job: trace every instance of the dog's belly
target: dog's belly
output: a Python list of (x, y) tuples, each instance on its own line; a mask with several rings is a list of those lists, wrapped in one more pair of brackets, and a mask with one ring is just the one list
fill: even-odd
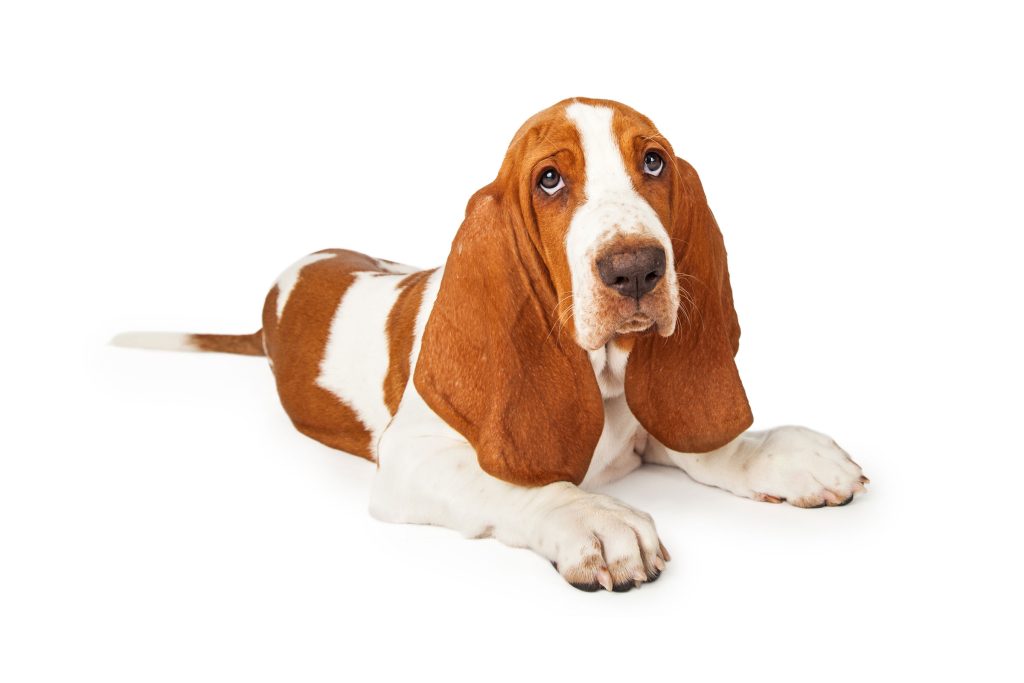
[(642, 454), (646, 445), (647, 433), (633, 415), (626, 402), (625, 393), (604, 400), (605, 418), (603, 430), (586, 475), (580, 487), (587, 489), (593, 489), (622, 477), (638, 467), (642, 462)]

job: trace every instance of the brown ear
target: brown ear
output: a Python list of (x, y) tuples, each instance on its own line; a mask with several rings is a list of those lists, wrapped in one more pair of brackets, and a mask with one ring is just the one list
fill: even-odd
[(470, 200), (466, 218), (453, 242), (436, 301), (426, 326), (414, 376), (415, 386), (430, 407), (474, 446), (482, 468), (492, 475), (515, 484), (536, 486), (558, 481), (582, 481), (603, 427), (603, 404), (589, 358), (557, 321), (555, 288), (533, 240), (497, 191), (485, 187)]
[(633, 413), (652, 436), (669, 448), (681, 452), (707, 452), (728, 443), (752, 424), (752, 414), (733, 358), (738, 349), (740, 329), (733, 304), (724, 243), (718, 226), (709, 208), (698, 175), (687, 162), (677, 158), (672, 202), (673, 224), (668, 226), (674, 247), (675, 262), (681, 294), (681, 310), (674, 335), (667, 337), (651, 335), (638, 338), (629, 356), (625, 379), (626, 399)]

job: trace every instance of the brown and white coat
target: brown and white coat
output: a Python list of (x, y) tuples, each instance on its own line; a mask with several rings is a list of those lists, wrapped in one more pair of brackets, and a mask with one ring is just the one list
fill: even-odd
[(264, 302), (262, 331), (246, 336), (130, 332), (115, 340), (122, 345), (245, 353), (268, 356), (284, 408), (299, 431), (330, 446), (377, 462), (370, 512), (381, 520), (444, 525), (472, 537), (493, 536), (510, 545), (528, 547), (548, 558), (575, 587), (623, 590), (657, 578), (669, 558), (649, 515), (591, 489), (628, 473), (645, 461), (680, 467), (696, 480), (755, 499), (809, 507), (844, 504), (865, 488), (861, 470), (830, 438), (797, 426), (745, 433), (753, 420), (733, 358), (738, 349), (739, 335), (722, 238), (697, 176), (647, 118), (619, 103), (581, 98), (564, 101), (528, 119), (512, 140), (496, 180), (473, 195), (444, 267), (423, 271), (345, 250), (324, 250), (301, 259), (282, 274)]

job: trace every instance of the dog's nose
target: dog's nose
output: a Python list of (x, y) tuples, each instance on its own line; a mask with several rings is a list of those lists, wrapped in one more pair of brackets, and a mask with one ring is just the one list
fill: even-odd
[(664, 250), (656, 245), (614, 253), (601, 257), (596, 263), (599, 274), (604, 284), (625, 296), (637, 299), (652, 290), (664, 275), (666, 259)]

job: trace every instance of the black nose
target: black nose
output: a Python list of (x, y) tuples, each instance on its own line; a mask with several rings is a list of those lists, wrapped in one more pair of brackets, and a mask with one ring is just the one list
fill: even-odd
[(596, 265), (603, 283), (621, 294), (638, 300), (655, 287), (664, 274), (666, 260), (665, 251), (660, 247), (650, 246), (609, 254), (599, 259)]

